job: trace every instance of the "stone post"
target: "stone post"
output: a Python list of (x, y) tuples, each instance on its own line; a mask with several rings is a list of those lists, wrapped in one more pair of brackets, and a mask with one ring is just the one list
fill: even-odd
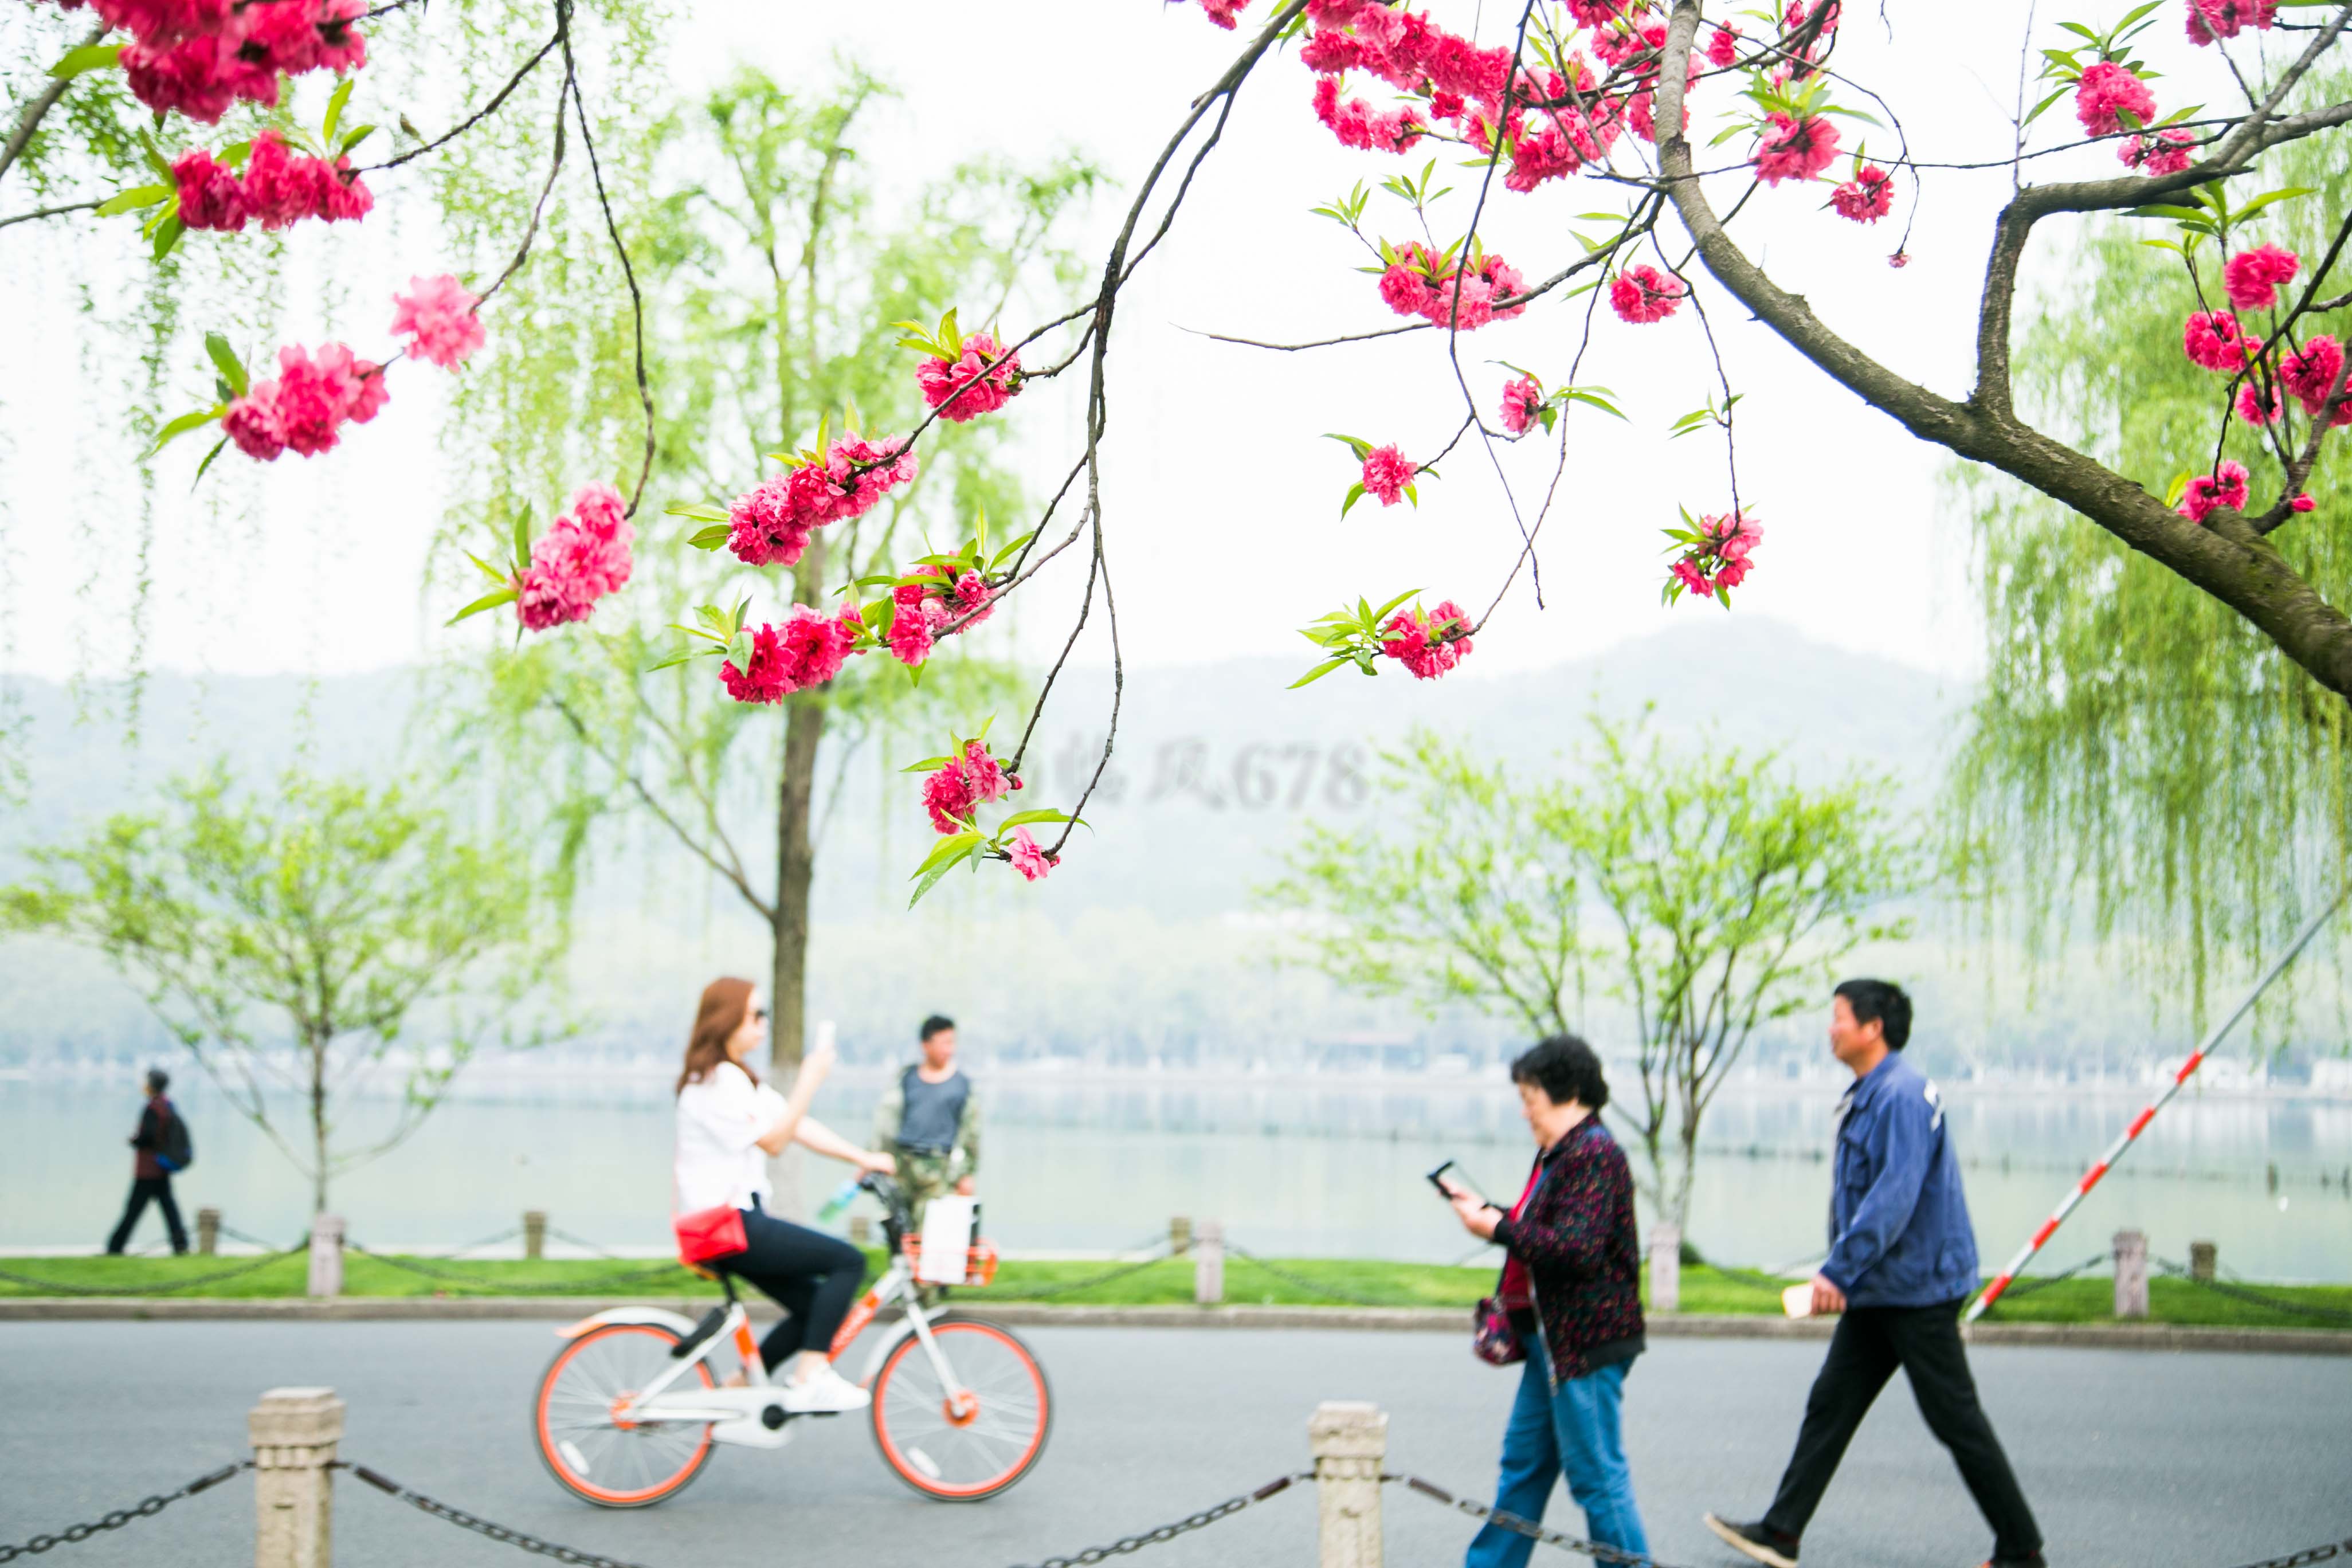
[(222, 1212), (216, 1207), (200, 1207), (196, 1214), (196, 1250), (201, 1256), (216, 1255)]
[(331, 1568), (331, 1463), (343, 1428), (344, 1405), (329, 1387), (286, 1387), (267, 1391), (247, 1415), (256, 1468), (256, 1568)]
[(310, 1241), (308, 1294), (314, 1298), (331, 1298), (341, 1295), (343, 1279), (343, 1243), (345, 1222), (341, 1216), (320, 1213), (313, 1216)]
[(1217, 1305), (1223, 1300), (1223, 1226), (1219, 1220), (1203, 1220), (1200, 1225), (1192, 1247), (1195, 1267), (1195, 1300), (1198, 1305)]
[(1382, 1568), (1382, 1542), (1380, 1478), (1385, 1455), (1386, 1414), (1371, 1403), (1338, 1401), (1320, 1404), (1310, 1419), (1309, 1436), (1318, 1491), (1318, 1568)]
[(2192, 1241), (2189, 1250), (2190, 1274), (2193, 1280), (2208, 1283), (2213, 1281), (2216, 1276), (2217, 1245), (2210, 1241)]
[(1677, 1226), (1662, 1224), (1654, 1228), (1648, 1252), (1650, 1295), (1649, 1310), (1661, 1315), (1679, 1312), (1679, 1269), (1681, 1234)]
[(522, 1225), (525, 1259), (536, 1261), (543, 1258), (548, 1215), (545, 1210), (525, 1210), (522, 1215)]
[(1192, 1243), (1193, 1232), (1192, 1220), (1187, 1216), (1171, 1216), (1169, 1223), (1169, 1237), (1171, 1252), (1181, 1254), (1189, 1249)]
[(2146, 1319), (2148, 1314), (2147, 1246), (2145, 1233), (2127, 1230), (2116, 1233), (2113, 1242), (2114, 1273), (2114, 1314), (2118, 1319)]

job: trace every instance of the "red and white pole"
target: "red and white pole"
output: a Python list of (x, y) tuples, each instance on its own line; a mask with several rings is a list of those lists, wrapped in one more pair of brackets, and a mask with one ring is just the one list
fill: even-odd
[(2118, 1163), (2156, 1114), (2179, 1091), (2209, 1055), (2244, 1016), (2352, 892), (2352, 883), (2347, 883), (2329, 904), (2316, 913), (2231, 1013), (2212, 1030), (2185, 1061), (2163, 1093), (2141, 1110), (2084, 1174), (2006, 1267), (1990, 1281), (1967, 1312), (1964, 1321), (1973, 1322), (1996, 1302), (2021, 1270), (2110, 1169)]

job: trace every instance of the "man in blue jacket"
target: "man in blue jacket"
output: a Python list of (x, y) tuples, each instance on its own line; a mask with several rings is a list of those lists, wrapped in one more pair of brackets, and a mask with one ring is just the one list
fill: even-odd
[(1825, 1363), (1811, 1389), (1797, 1444), (1770, 1508), (1759, 1522), (1733, 1524), (1709, 1512), (1705, 1524), (1727, 1543), (1769, 1568), (1795, 1568), (1801, 1536), (1858, 1426), (1899, 1364), (1934, 1435), (1948, 1448), (1996, 1539), (1989, 1568), (2043, 1568), (2041, 1534), (1977, 1394), (1959, 1335), (1958, 1310), (1978, 1283), (1978, 1262), (1959, 1173), (1937, 1089), (1900, 1056), (1910, 1032), (1912, 1004), (1900, 987), (1879, 980), (1852, 980), (1835, 988), (1830, 1033), (1832, 1051), (1857, 1079), (1840, 1101), (1828, 1258), (1811, 1282), (1813, 1312), (1841, 1314)]

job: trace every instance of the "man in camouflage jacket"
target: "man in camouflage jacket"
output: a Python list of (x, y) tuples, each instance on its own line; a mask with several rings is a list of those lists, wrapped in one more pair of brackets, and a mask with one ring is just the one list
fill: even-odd
[(876, 1111), (872, 1148), (897, 1157), (898, 1183), (908, 1196), (918, 1233), (929, 1199), (950, 1193), (972, 1195), (980, 1152), (980, 1104), (975, 1086), (955, 1064), (956, 1033), (952, 1020), (935, 1015), (925, 1021), (920, 1033), (922, 1059), (907, 1067), (887, 1085)]

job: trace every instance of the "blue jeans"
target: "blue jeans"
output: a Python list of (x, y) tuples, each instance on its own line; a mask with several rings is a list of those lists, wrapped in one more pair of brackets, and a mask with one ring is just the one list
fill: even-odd
[[(1495, 1508), (1531, 1521), (1540, 1521), (1556, 1478), (1564, 1475), (1572, 1498), (1586, 1515), (1586, 1533), (1593, 1542), (1646, 1557), (1649, 1548), (1634, 1499), (1622, 1442), (1621, 1419), (1623, 1383), (1631, 1363), (1622, 1362), (1551, 1387), (1547, 1356), (1539, 1332), (1523, 1337), (1528, 1352), (1522, 1380), (1505, 1433)], [(1529, 1537), (1486, 1523), (1468, 1547), (1465, 1568), (1525, 1568), (1535, 1543)]]

